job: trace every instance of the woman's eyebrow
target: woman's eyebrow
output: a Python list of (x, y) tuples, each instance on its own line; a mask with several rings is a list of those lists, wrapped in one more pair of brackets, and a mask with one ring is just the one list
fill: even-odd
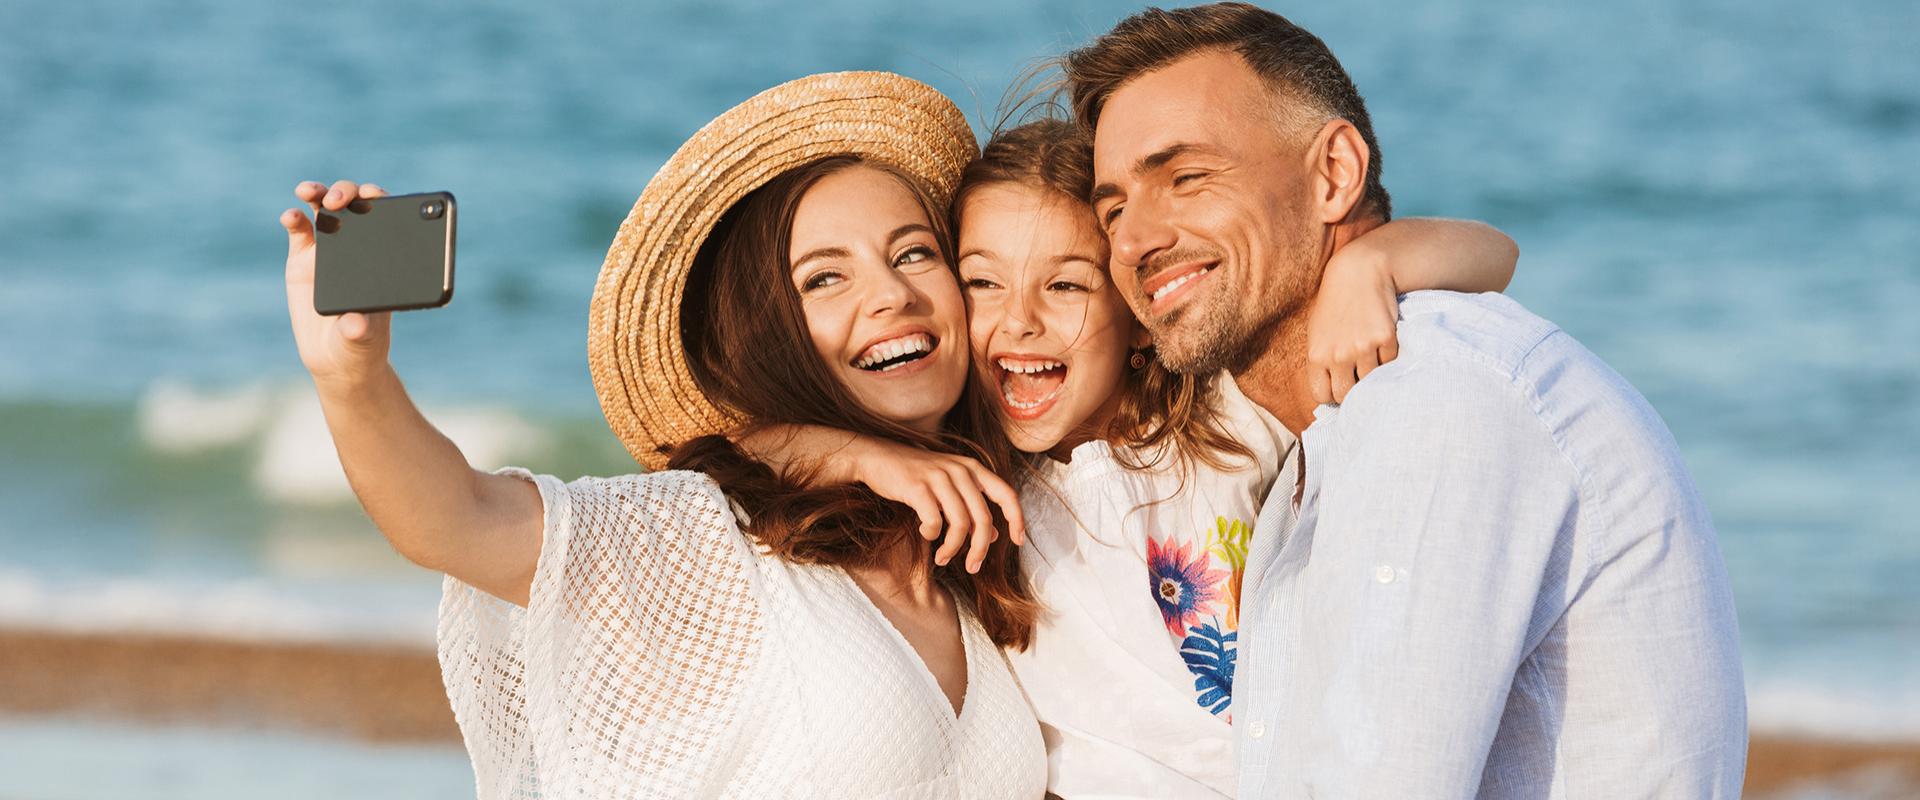
[(789, 271), (797, 271), (810, 261), (822, 259), (843, 259), (850, 258), (851, 254), (848, 249), (840, 247), (827, 247), (811, 251), (794, 260)]
[(975, 247), (963, 251), (960, 256), (960, 260), (965, 260), (974, 257), (982, 257), (992, 260), (998, 260), (999, 256), (996, 252), (982, 247)]
[(888, 237), (888, 241), (892, 242), (914, 233), (924, 233), (932, 236), (934, 232), (929, 225), (918, 223), (909, 223), (893, 230)]

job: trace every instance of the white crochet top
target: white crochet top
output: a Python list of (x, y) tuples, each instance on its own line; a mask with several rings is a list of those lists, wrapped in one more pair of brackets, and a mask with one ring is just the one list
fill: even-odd
[(766, 797), (1035, 798), (1045, 790), (1046, 762), (1038, 726), (1002, 655), (970, 613), (960, 612), (969, 675), (959, 715), (911, 646), (842, 569), (792, 563), (767, 555), (741, 532), (729, 503), (711, 479), (697, 472), (668, 472), (563, 482), (510, 467), (499, 472), (535, 482), (545, 505), (544, 538), (527, 608), (521, 609), (451, 578), (445, 581), (438, 633), (439, 656), (451, 704), (474, 765), (478, 798)]

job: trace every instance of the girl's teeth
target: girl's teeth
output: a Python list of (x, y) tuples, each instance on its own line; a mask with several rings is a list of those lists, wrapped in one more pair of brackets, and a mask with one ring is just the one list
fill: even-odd
[(1039, 399), (1029, 402), (1023, 402), (1014, 398), (1011, 386), (1003, 388), (1003, 399), (1011, 407), (1022, 410), (1030, 410), (1041, 406), (1057, 398), (1064, 389), (1064, 383)]
[(1002, 358), (998, 363), (1001, 368), (1008, 372), (1022, 374), (1032, 374), (1064, 367), (1063, 362), (1055, 361), (1017, 362)]

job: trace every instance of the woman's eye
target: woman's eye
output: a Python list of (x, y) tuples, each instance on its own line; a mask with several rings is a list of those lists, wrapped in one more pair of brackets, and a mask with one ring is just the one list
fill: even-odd
[(1048, 289), (1054, 291), (1061, 291), (1084, 292), (1089, 290), (1085, 286), (1071, 281), (1054, 281), (1048, 285)]
[(807, 292), (837, 284), (843, 281), (844, 277), (837, 273), (828, 271), (815, 274), (806, 279), (802, 286), (802, 291)]
[(934, 259), (936, 255), (932, 248), (922, 245), (918, 245), (909, 248), (898, 255), (895, 260), (895, 267), (924, 262)]

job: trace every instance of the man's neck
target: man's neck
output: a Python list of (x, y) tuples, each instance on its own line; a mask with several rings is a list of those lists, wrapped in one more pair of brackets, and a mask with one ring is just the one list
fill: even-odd
[(1312, 421), (1315, 405), (1306, 371), (1306, 314), (1301, 312), (1290, 314), (1281, 321), (1259, 353), (1243, 369), (1233, 372), (1235, 383), (1246, 397), (1268, 411), (1298, 437)]
[[(1233, 373), (1236, 384), (1248, 398), (1271, 413), (1297, 437), (1313, 422), (1313, 413), (1317, 405), (1307, 371), (1307, 327), (1312, 305), (1311, 299), (1306, 306), (1283, 317), (1259, 352), (1241, 369)], [(1346, 222), (1327, 226), (1314, 279), (1316, 296), (1320, 277), (1333, 254), (1357, 237), (1385, 223), (1372, 214), (1357, 210)]]

